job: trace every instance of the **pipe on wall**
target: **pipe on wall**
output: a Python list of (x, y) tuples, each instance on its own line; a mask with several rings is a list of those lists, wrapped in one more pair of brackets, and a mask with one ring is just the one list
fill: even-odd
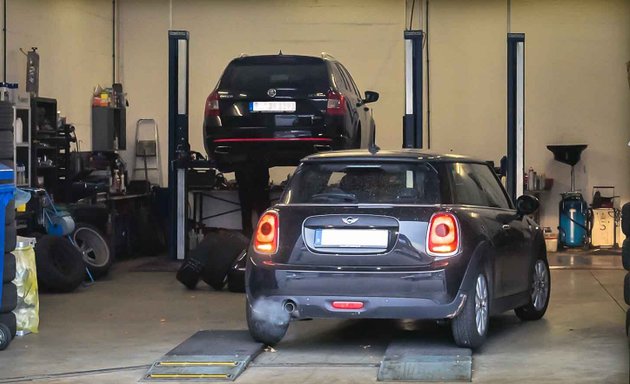
[(429, 38), (430, 38), (429, 31), (429, 0), (426, 0), (425, 9), (425, 18), (424, 16), (426, 27), (425, 29), (426, 33), (426, 71), (427, 77), (426, 81), (427, 89), (427, 94), (426, 98), (427, 104), (427, 149), (431, 149), (431, 120), (430, 115), (431, 111), (430, 104), (430, 61)]
[[(116, 83), (116, 0), (112, 0), (112, 84)], [(5, 1), (6, 4), (6, 0)]]

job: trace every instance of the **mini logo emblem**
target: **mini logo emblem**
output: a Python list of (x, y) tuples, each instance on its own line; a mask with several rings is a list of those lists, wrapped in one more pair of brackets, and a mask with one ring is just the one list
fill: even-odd
[(355, 223), (360, 219), (353, 217), (348, 217), (346, 218), (342, 218), (342, 221), (346, 224), (350, 225)]
[(272, 88), (268, 90), (267, 93), (269, 97), (275, 97), (277, 93), (276, 89)]

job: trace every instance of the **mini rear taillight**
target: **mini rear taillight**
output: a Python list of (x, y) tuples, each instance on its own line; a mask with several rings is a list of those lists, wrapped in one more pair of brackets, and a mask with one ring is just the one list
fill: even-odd
[(341, 115), (345, 114), (345, 97), (341, 94), (335, 91), (330, 90), (327, 95), (328, 99), (327, 104), (327, 109), (326, 113), (329, 115)]
[(439, 256), (449, 256), (455, 254), (459, 248), (459, 233), (458, 222), (453, 214), (444, 212), (440, 212), (433, 215), (430, 220), (427, 238), (427, 250), (430, 255)]
[(254, 250), (259, 253), (268, 254), (273, 254), (277, 252), (278, 244), (279, 218), (277, 212), (273, 211), (268, 211), (263, 214), (259, 220), (256, 231), (254, 235)]
[(220, 112), (219, 105), (219, 96), (217, 91), (215, 89), (208, 97), (206, 101), (205, 110), (205, 117), (212, 116), (219, 116)]
[(353, 301), (333, 301), (332, 303), (332, 307), (336, 309), (355, 310), (361, 309), (365, 306), (363, 302)]

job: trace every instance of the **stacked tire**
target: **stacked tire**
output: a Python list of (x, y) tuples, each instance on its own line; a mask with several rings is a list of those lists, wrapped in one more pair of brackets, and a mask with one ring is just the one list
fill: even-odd
[[(191, 251), (177, 273), (177, 279), (189, 289), (195, 289), (199, 281), (202, 280), (217, 291), (222, 290), (228, 281), (228, 276), (231, 270), (249, 244), (249, 239), (237, 231), (221, 230), (209, 232), (196, 248)], [(238, 285), (234, 280), (229, 283), (231, 292)]]
[[(622, 247), (622, 260), (624, 268), (628, 271), (624, 279), (624, 297), (626, 304), (630, 305), (630, 203), (626, 203), (622, 208), (622, 212), (621, 223), (623, 235), (625, 236)], [(630, 337), (630, 309), (627, 309), (626, 318), (626, 331), (628, 336)]]
[[(1, 278), (2, 288), (2, 292), (0, 296), (0, 350), (5, 349), (16, 334), (16, 318), (12, 311), (17, 307), (17, 289), (13, 282), (16, 272), (16, 262), (15, 257), (11, 252), (15, 249), (16, 241), (15, 204), (13, 199), (5, 206), (4, 238), (4, 255), (0, 260), (3, 264), (3, 272)], [(7, 102), (0, 102), (0, 162), (9, 167), (13, 168), (14, 154), (13, 125), (13, 109), (11, 104)]]

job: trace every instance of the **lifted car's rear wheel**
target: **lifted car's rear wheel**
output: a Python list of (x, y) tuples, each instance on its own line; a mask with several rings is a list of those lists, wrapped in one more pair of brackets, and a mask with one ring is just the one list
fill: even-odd
[(461, 347), (473, 348), (474, 349), (480, 347), (485, 341), (488, 329), (489, 321), (489, 287), (488, 282), (484, 274), (480, 273), (475, 281), (475, 285), (466, 300), (464, 307), (459, 315), (453, 319), (451, 324), (453, 336), (457, 345)]
[(524, 306), (515, 309), (515, 314), (522, 320), (537, 320), (543, 317), (547, 309), (550, 295), (550, 274), (548, 264), (545, 258), (541, 256), (533, 263), (531, 274), (532, 283), (531, 281), (530, 299), (529, 303)]
[(253, 339), (267, 345), (275, 345), (283, 338), (287, 331), (290, 319), (290, 315), (283, 309), (281, 305), (274, 303), (266, 303), (260, 302), (250, 303), (248, 299), (246, 302), (246, 314), (249, 331)]

